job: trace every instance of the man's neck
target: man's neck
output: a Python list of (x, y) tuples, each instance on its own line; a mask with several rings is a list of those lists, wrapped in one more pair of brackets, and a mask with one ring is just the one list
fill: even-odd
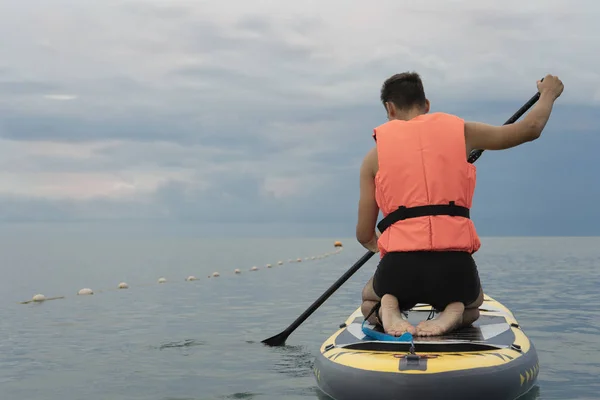
[(394, 119), (408, 121), (425, 113), (420, 109), (413, 109), (411, 110), (406, 111), (402, 112), (399, 112)]

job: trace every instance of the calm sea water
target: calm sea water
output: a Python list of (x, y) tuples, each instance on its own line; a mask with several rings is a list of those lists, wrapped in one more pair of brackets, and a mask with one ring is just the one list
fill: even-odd
[[(2, 236), (0, 244), (0, 399), (5, 400), (86, 400), (316, 399), (319, 394), (310, 368), (320, 345), (360, 303), (360, 291), (376, 265), (375, 257), (359, 271), (290, 337), (285, 348), (265, 348), (259, 341), (283, 330), (365, 252), (349, 238), (299, 239), (224, 239), (100, 237), (19, 234)], [(539, 388), (529, 399), (600, 399), (600, 238), (485, 238), (477, 259), (485, 291), (510, 307), (539, 352), (540, 363)], [(17, 304), (38, 293), (66, 298), (38, 304)], [(333, 251), (333, 241), (339, 239), (346, 245), (341, 253), (314, 261), (304, 259)], [(76, 296), (77, 291), (87, 286), (97, 292), (92, 296)], [(126, 290), (115, 289), (122, 280), (131, 286)], [(199, 280), (188, 283), (183, 279), (194, 274)], [(288, 259), (302, 257), (302, 263), (288, 263)], [(221, 272), (218, 278), (206, 278), (213, 271)], [(169, 280), (164, 284), (157, 284), (159, 276)], [(261, 269), (256, 272), (248, 271), (254, 264)], [(232, 274), (235, 267), (243, 272), (239, 275)]]

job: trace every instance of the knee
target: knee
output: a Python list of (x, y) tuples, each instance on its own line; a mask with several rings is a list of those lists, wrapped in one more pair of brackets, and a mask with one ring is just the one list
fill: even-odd
[(367, 289), (368, 283), (363, 289), (361, 293), (361, 298), (362, 302), (368, 301), (368, 294)]

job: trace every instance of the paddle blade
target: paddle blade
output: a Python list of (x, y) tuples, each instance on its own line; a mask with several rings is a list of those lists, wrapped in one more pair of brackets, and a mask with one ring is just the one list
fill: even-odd
[(347, 280), (368, 260), (375, 254), (369, 251), (360, 259), (341, 277), (329, 288), (305, 311), (285, 330), (279, 334), (270, 338), (264, 340), (261, 342), (271, 346), (280, 346), (284, 344), (290, 334), (304, 321), (331, 295)]
[(260, 343), (263, 343), (269, 346), (275, 347), (284, 345), (289, 335), (288, 333), (284, 331), (274, 336), (264, 340)]

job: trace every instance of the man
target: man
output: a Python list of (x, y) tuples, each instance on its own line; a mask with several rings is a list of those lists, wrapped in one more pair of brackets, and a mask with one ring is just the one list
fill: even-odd
[[(495, 150), (508, 149), (539, 138), (550, 116), (554, 102), (563, 92), (563, 84), (556, 76), (548, 75), (537, 84), (540, 97), (537, 103), (521, 121), (509, 125), (497, 126), (465, 121), (458, 117), (443, 113), (429, 113), (430, 106), (419, 75), (409, 72), (395, 75), (385, 81), (381, 90), (381, 100), (387, 112), (388, 122), (374, 129), (375, 147), (367, 153), (360, 170), (360, 194), (356, 238), (366, 249), (380, 253), (380, 262), (375, 273), (363, 290), (362, 313), (371, 323), (380, 322), (386, 333), (399, 336), (406, 332), (420, 336), (437, 336), (471, 324), (479, 318), (479, 307), (484, 300), (476, 264), (472, 256), (480, 247), (480, 241), (469, 215), (476, 182), (476, 167), (466, 161), (472, 149)], [(440, 313), (437, 318), (419, 323), (415, 328), (400, 314), (418, 303), (430, 304)], [(379, 209), (385, 217), (378, 226), (381, 232), (379, 238), (375, 231)]]

